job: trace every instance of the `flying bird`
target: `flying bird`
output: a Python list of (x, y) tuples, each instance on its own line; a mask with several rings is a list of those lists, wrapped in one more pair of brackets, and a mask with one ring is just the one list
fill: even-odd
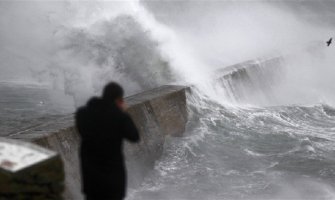
[(326, 42), (328, 47), (329, 45), (330, 47), (330, 45), (332, 42), (332, 38), (331, 38)]

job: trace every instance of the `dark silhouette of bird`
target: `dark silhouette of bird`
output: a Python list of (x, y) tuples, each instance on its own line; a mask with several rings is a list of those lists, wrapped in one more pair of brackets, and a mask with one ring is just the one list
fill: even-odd
[(332, 42), (332, 38), (331, 38), (326, 42), (328, 47), (329, 45), (330, 47), (330, 45)]

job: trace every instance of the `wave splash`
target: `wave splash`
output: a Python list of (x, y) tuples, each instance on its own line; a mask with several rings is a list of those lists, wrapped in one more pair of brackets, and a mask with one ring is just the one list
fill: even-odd
[[(327, 27), (320, 31), (298, 19), (288, 12), (269, 5), (248, 4), (238, 7), (233, 3), (224, 4), (212, 2), (205, 6), (200, 2), (193, 4), (177, 2), (171, 5), (175, 15), (166, 14), (167, 10), (147, 1), (107, 2), (96, 1), (80, 2), (63, 1), (47, 4), (39, 1), (27, 2), (0, 3), (1, 14), (0, 29), (1, 38), (5, 38), (0, 53), (2, 70), (0, 77), (11, 77), (17, 81), (47, 83), (54, 89), (63, 91), (74, 98), (78, 107), (87, 97), (99, 92), (102, 85), (113, 79), (124, 85), (129, 94), (168, 83), (194, 84), (194, 92), (189, 101), (190, 120), (184, 138), (167, 138), (164, 155), (157, 161), (155, 168), (139, 187), (130, 189), (129, 199), (330, 199), (334, 199), (335, 162), (333, 156), (335, 152), (334, 141), (335, 120), (334, 116), (333, 51), (319, 46), (312, 51), (305, 50), (298, 52), (296, 48), (286, 48), (293, 41), (302, 40), (295, 47), (328, 37)], [(229, 75), (217, 78), (219, 68), (257, 57), (275, 57), (293, 52), (284, 58), (263, 65), (258, 59), (234, 67)], [(205, 10), (209, 15), (198, 15)], [(280, 29), (272, 24), (281, 24)], [(12, 21), (9, 25), (4, 21)]]

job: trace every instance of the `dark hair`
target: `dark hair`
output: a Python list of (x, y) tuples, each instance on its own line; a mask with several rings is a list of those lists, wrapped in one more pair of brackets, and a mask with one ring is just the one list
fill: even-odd
[(103, 99), (109, 101), (114, 101), (119, 98), (123, 98), (124, 92), (123, 88), (118, 84), (114, 82), (109, 82), (104, 88), (102, 96)]

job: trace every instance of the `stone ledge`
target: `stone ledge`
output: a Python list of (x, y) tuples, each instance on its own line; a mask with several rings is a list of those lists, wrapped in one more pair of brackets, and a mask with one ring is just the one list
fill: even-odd
[[(129, 169), (129, 185), (133, 185), (145, 175), (162, 153), (164, 141), (166, 135), (181, 136), (184, 132), (187, 120), (186, 93), (189, 89), (188, 87), (180, 86), (167, 85), (147, 91), (128, 97), (125, 99), (129, 106), (128, 110), (140, 132), (141, 136), (141, 143), (133, 145), (125, 142), (125, 154)], [(79, 166), (78, 153), (80, 138), (74, 126), (73, 113), (55, 120), (17, 132), (9, 136), (10, 138), (28, 141), (35, 143), (58, 152), (64, 161), (66, 174), (65, 183), (66, 187), (64, 197), (66, 199), (72, 200), (82, 199), (82, 195), (80, 189), (81, 184)], [(136, 176), (136, 180), (131, 178)]]
[(64, 186), (64, 172), (62, 160), (58, 154), (51, 151), (32, 144), (16, 140), (12, 140), (0, 138), (0, 199), (11, 199), (15, 200), (22, 199), (61, 199)]

